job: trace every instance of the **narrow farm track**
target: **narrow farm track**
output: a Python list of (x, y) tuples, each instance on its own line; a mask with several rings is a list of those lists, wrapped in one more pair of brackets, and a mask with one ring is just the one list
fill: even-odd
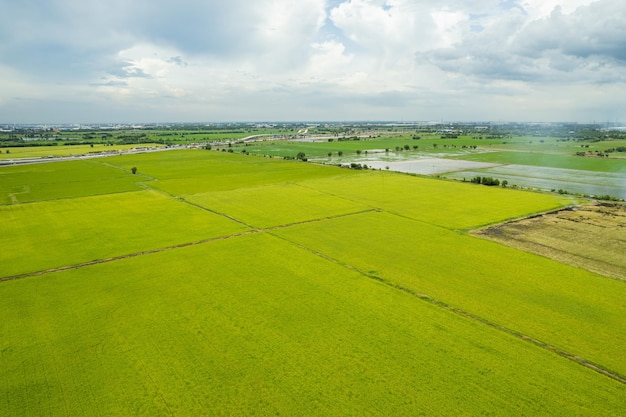
[(551, 352), (580, 365), (612, 379), (622, 384), (626, 385), (626, 377), (616, 372), (599, 365), (545, 342), (528, 335), (493, 322), (464, 310), (453, 306), (424, 294), (415, 291), (411, 289), (379, 276), (365, 271), (327, 255), (280, 236), (272, 234), (272, 235), (289, 243), (301, 249), (309, 252), (328, 261), (357, 272), (363, 276), (369, 279), (375, 280), (388, 286), (408, 294), (428, 303), (460, 316), (488, 326), (492, 328)]
[(354, 212), (340, 214), (314, 219), (307, 220), (296, 222), (280, 225), (269, 227), (262, 230), (265, 232), (270, 232), (274, 230), (277, 230), (299, 225), (320, 222), (334, 219), (339, 218), (368, 213), (375, 212), (381, 212), (382, 210), (378, 208), (372, 208), (370, 209), (366, 209)]
[(15, 280), (44, 275), (50, 273), (76, 269), (89, 266), (121, 260), (156, 253), (192, 246), (194, 246), (206, 243), (228, 239), (251, 234), (258, 233), (260, 230), (251, 230), (233, 234), (197, 241), (184, 243), (176, 245), (153, 249), (139, 252), (85, 262), (76, 264), (27, 273), (4, 277), (0, 277), (0, 282), (10, 281)]
[[(341, 214), (298, 222), (264, 228), (255, 228), (229, 216), (224, 216), (251, 228), (251, 230), (197, 241), (181, 243), (181, 244), (157, 248), (139, 252), (95, 260), (43, 270), (10, 276), (0, 277), (0, 283), (3, 282), (16, 280), (43, 275), (50, 273), (72, 270), (94, 265), (132, 258), (150, 254), (158, 253), (186, 247), (195, 246), (207, 243), (260, 233), (264, 233), (285, 228), (296, 225), (325, 221), (348, 216), (358, 215), (369, 212), (380, 211), (376, 209), (368, 209), (355, 212)], [(188, 203), (216, 214), (222, 215), (221, 213), (212, 211), (192, 203)]]
[(144, 182), (138, 182), (137, 185), (142, 188), (149, 191), (155, 192), (174, 200), (174, 201), (186, 204), (200, 209), (223, 217), (252, 229), (256, 229), (253, 226), (225, 213), (219, 212), (203, 206), (191, 202), (182, 197), (174, 195), (162, 190), (152, 187), (148, 184)]

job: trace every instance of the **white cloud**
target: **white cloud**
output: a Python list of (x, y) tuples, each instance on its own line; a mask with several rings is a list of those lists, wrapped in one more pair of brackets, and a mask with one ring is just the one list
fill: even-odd
[(484, 119), (495, 113), (499, 119), (527, 120), (536, 115), (594, 119), (596, 113), (606, 113), (624, 92), (626, 80), (626, 2), (605, 0), (451, 0), (446, 2), (401, 0), (256, 0), (206, 1), (192, 0), (93, 0), (87, 3), (70, 0), (36, 0), (5, 5), (7, 18), (0, 27), (0, 73), (5, 81), (0, 87), (0, 113), (14, 121), (37, 120), (68, 111), (67, 120), (79, 119), (97, 121), (101, 116), (155, 120), (240, 120), (258, 117), (269, 119), (411, 119)]
[(535, 20), (549, 16), (556, 8), (560, 9), (562, 13), (569, 14), (573, 12), (582, 6), (587, 6), (598, 0), (523, 0), (519, 2), (519, 4), (527, 14), (530, 20)]
[(494, 20), (479, 33), (466, 35), (461, 42), (449, 48), (430, 51), (423, 56), (447, 71), (473, 75), (486, 81), (496, 79), (515, 79), (533, 83), (584, 83), (588, 84), (625, 81), (623, 69), (626, 63), (626, 29), (618, 23), (626, 20), (626, 5), (604, 0), (585, 7), (575, 8), (571, 14), (564, 14), (558, 6), (547, 16), (531, 21), (521, 10), (512, 8), (498, 20)]

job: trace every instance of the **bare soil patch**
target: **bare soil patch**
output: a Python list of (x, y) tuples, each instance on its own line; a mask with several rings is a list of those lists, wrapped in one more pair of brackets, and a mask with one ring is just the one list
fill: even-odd
[(598, 202), (590, 204), (574, 207), (536, 216), (489, 227), (474, 232), (472, 233), (506, 245), (538, 254), (609, 277), (626, 281), (626, 204), (614, 202)]

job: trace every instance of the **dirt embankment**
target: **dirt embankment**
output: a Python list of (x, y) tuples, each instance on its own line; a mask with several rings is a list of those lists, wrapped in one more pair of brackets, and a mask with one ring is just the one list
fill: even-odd
[(598, 202), (489, 227), (474, 232), (473, 234), (513, 247), (532, 252), (609, 277), (626, 281), (626, 204), (614, 202)]

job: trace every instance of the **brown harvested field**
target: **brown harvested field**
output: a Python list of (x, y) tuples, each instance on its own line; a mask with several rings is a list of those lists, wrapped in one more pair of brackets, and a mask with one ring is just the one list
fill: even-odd
[(472, 233), (512, 247), (532, 252), (578, 267), (616, 279), (626, 280), (626, 204), (611, 202), (597, 202), (588, 205), (578, 206), (528, 218), (485, 228)]

